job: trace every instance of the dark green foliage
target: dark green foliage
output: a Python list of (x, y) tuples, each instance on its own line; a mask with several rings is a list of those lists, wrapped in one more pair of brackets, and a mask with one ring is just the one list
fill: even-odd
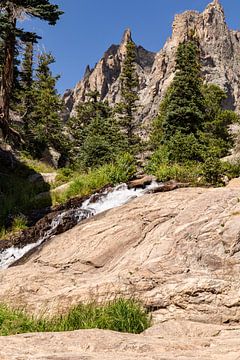
[(30, 88), (33, 82), (33, 60), (34, 50), (34, 46), (33, 42), (27, 42), (25, 45), (25, 50), (23, 60), (21, 66), (21, 75), (20, 73), (21, 81), (21, 85), (24, 90)]
[(197, 42), (191, 40), (179, 45), (177, 53), (177, 60), (176, 73), (174, 79), (167, 92), (161, 104), (158, 117), (154, 120), (150, 140), (153, 149), (156, 149), (148, 167), (148, 170), (158, 173), (160, 178), (164, 178), (167, 173), (173, 173), (171, 166), (176, 170), (177, 177), (181, 177), (187, 168), (193, 169), (192, 172), (196, 174), (196, 178), (204, 176), (205, 181), (212, 183), (219, 183), (222, 176), (227, 170), (220, 164), (219, 158), (226, 156), (233, 145), (233, 140), (230, 135), (229, 130), (229, 125), (240, 121), (238, 117), (233, 111), (223, 110), (223, 103), (226, 98), (226, 94), (222, 89), (215, 85), (202, 85), (201, 72)]
[(0, 335), (5, 336), (30, 332), (48, 332), (71, 331), (82, 329), (92, 329), (96, 328), (103, 329), (107, 329), (122, 332), (134, 333), (139, 334), (149, 327), (151, 323), (149, 316), (141, 305), (141, 304), (133, 300), (126, 300), (121, 298), (103, 305), (98, 305), (94, 303), (85, 305), (81, 304), (74, 307), (65, 315), (58, 316), (51, 319), (44, 318), (36, 319), (26, 314), (22, 311), (15, 311), (10, 309), (4, 305), (0, 306)]
[(51, 25), (55, 25), (59, 18), (64, 12), (60, 11), (58, 5), (51, 4), (49, 0), (1, 0), (0, 9), (6, 10), (11, 9), (13, 13), (20, 17), (24, 14), (35, 17), (48, 22)]
[(228, 110), (223, 110), (223, 101), (227, 98), (226, 93), (222, 89), (215, 85), (205, 85), (203, 88), (203, 93), (205, 101), (205, 120), (201, 137), (205, 137), (205, 143), (209, 144), (209, 148), (214, 149), (215, 155), (220, 157), (225, 156), (227, 152), (233, 145), (233, 140), (229, 132), (229, 125), (239, 122), (239, 118), (235, 112)]
[(124, 152), (127, 147), (127, 141), (126, 137), (122, 132), (114, 117), (113, 109), (109, 107), (109, 105), (98, 100), (98, 93), (91, 93), (89, 96), (89, 102), (80, 104), (77, 110), (77, 116), (69, 121), (69, 126), (70, 132), (74, 140), (73, 141), (72, 159), (76, 164), (76, 162), (84, 169), (103, 165), (104, 163), (108, 163), (114, 161), (120, 153)]
[(222, 174), (223, 174), (222, 171), (223, 170), (222, 165), (219, 159), (213, 156), (208, 156), (210, 157), (207, 157), (203, 165), (203, 175), (207, 182), (211, 184), (218, 184), (220, 181)]
[(39, 56), (38, 66), (36, 72), (36, 78), (31, 87), (28, 95), (31, 99), (31, 109), (25, 117), (25, 121), (27, 121), (28, 127), (27, 125), (28, 132), (25, 137), (28, 141), (28, 148), (33, 155), (37, 156), (41, 156), (43, 150), (47, 147), (51, 146), (63, 153), (67, 148), (67, 142), (66, 138), (62, 132), (63, 130), (63, 125), (60, 118), (60, 113), (63, 106), (62, 101), (56, 90), (56, 83), (58, 79), (58, 76), (53, 76), (49, 66), (55, 61), (51, 54), (43, 54)]
[(178, 131), (169, 139), (169, 140), (166, 144), (167, 149), (168, 153), (169, 161), (176, 162), (183, 162), (190, 161), (194, 160), (199, 161), (201, 160), (202, 147), (199, 141), (193, 133), (187, 134), (183, 134), (182, 132)]
[(165, 101), (168, 102), (164, 105), (165, 110), (162, 116), (163, 141), (165, 142), (169, 140), (178, 130), (184, 134), (196, 134), (197, 132), (202, 126), (204, 119), (204, 115), (205, 109), (204, 104), (204, 100), (202, 92), (202, 80), (200, 74), (199, 52), (197, 44), (193, 41), (189, 41), (179, 45), (177, 52), (176, 63), (176, 73)]
[(137, 139), (134, 136), (134, 131), (136, 128), (136, 121), (135, 116), (137, 108), (138, 94), (138, 88), (139, 84), (138, 77), (136, 73), (136, 47), (134, 43), (129, 40), (126, 46), (126, 53), (123, 65), (121, 76), (121, 91), (122, 101), (118, 107), (118, 111), (122, 114), (120, 122), (121, 126), (125, 129), (128, 139), (130, 145), (134, 145)]
[[(1, 71), (0, 94), (0, 128), (2, 129), (3, 135), (6, 139), (11, 134), (17, 135), (11, 130), (11, 119), (9, 118), (10, 104), (13, 103), (14, 83), (17, 77), (16, 72), (16, 68), (14, 65), (16, 58), (18, 37), (23, 41), (31, 33), (27, 33), (22, 30), (17, 28), (17, 21), (25, 16), (25, 15), (38, 18), (47, 22), (51, 25), (55, 25), (57, 21), (62, 13), (56, 5), (51, 4), (49, 0), (1, 0), (0, 7), (0, 28), (1, 38), (0, 40), (3, 51), (3, 55), (0, 61), (2, 64), (0, 67)], [(18, 137), (18, 143), (20, 140), (19, 135)], [(33, 33), (33, 37), (37, 38)]]
[(93, 167), (101, 165), (115, 160), (120, 153), (124, 151), (127, 147), (127, 143), (125, 138), (116, 122), (115, 118), (103, 118), (97, 115), (92, 121), (85, 129), (85, 136), (82, 145), (80, 155), (81, 161), (84, 167)]

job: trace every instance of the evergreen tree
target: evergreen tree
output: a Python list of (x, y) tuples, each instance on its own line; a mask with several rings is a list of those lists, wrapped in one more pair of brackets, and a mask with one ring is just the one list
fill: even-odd
[(119, 154), (124, 152), (127, 147), (127, 139), (121, 131), (116, 121), (113, 117), (107, 118), (100, 117), (99, 113), (90, 123), (85, 129), (84, 134), (82, 145), (80, 149), (79, 156), (79, 161), (81, 165), (85, 168), (89, 168), (99, 166), (116, 160)]
[(63, 106), (62, 101), (56, 90), (56, 83), (59, 77), (57, 76), (54, 77), (50, 69), (50, 65), (55, 61), (51, 54), (43, 54), (39, 56), (38, 62), (38, 66), (36, 70), (36, 78), (32, 85), (30, 95), (32, 103), (31, 113), (30, 111), (27, 117), (29, 134), (26, 134), (26, 138), (30, 140), (29, 146), (31, 150), (36, 156), (40, 156), (42, 152), (46, 147), (51, 146), (62, 152), (66, 152), (66, 139), (62, 133), (63, 125), (60, 118), (60, 114)]
[(37, 41), (36, 37), (28, 36), (25, 40), (25, 45), (23, 59), (21, 65), (21, 69), (19, 73), (19, 86), (17, 89), (17, 95), (16, 93), (17, 101), (17, 105), (16, 109), (19, 113), (24, 122), (25, 133), (28, 131), (28, 115), (32, 110), (33, 103), (34, 101), (32, 97), (33, 73), (33, 63), (34, 49), (34, 45)]
[(196, 41), (189, 40), (184, 43), (179, 45), (177, 52), (176, 65), (176, 74), (161, 104), (158, 117), (154, 120), (152, 132), (150, 137), (153, 148), (158, 148), (158, 154), (163, 154), (165, 163), (167, 153), (167, 161), (173, 162), (184, 163), (190, 161), (205, 162), (209, 156), (216, 159), (227, 155), (229, 150), (233, 144), (233, 142), (228, 130), (228, 126), (233, 123), (238, 121), (238, 117), (233, 111), (223, 110), (223, 103), (226, 98), (226, 94), (222, 89), (215, 85), (203, 85), (201, 74), (198, 45)]
[(120, 112), (122, 115), (120, 123), (127, 134), (128, 140), (130, 145), (133, 145), (136, 139), (134, 137), (134, 131), (136, 128), (136, 121), (135, 116), (137, 108), (137, 101), (139, 100), (138, 93), (138, 89), (139, 83), (138, 78), (135, 67), (136, 63), (136, 47), (133, 41), (129, 40), (126, 46), (126, 53), (125, 58), (123, 64), (121, 76), (121, 93), (122, 101), (119, 106)]
[(202, 126), (204, 119), (205, 106), (204, 105), (204, 100), (202, 92), (202, 85), (201, 72), (198, 47), (196, 42), (192, 40), (180, 44), (177, 50), (176, 61), (176, 72), (168, 93), (164, 111), (161, 114), (161, 119), (163, 135), (163, 141), (167, 142), (178, 130), (184, 134), (192, 134), (196, 135), (198, 131)]
[(215, 156), (219, 158), (227, 155), (229, 150), (233, 147), (234, 143), (233, 138), (229, 131), (229, 125), (239, 122), (239, 118), (237, 114), (233, 111), (229, 110), (224, 110), (223, 105), (227, 97), (227, 95), (221, 88), (216, 85), (211, 84), (209, 85), (204, 85), (203, 89), (202, 89), (205, 102), (205, 120), (203, 126), (202, 131), (199, 132), (200, 136), (200, 141), (204, 144), (207, 149), (205, 157), (211, 156)]
[(33, 60), (34, 50), (34, 46), (33, 42), (28, 41), (25, 45), (25, 50), (23, 60), (21, 66), (21, 71), (20, 75), (21, 79), (21, 85), (23, 89), (28, 89), (31, 87), (33, 80)]
[(127, 141), (126, 137), (120, 128), (114, 116), (114, 110), (109, 106), (107, 102), (98, 101), (99, 95), (96, 91), (88, 94), (89, 100), (85, 103), (80, 103), (77, 109), (77, 113), (75, 117), (70, 119), (68, 123), (68, 131), (70, 132), (72, 139), (72, 161), (79, 164), (81, 167), (85, 168), (98, 166), (116, 159), (118, 154), (126, 150), (127, 146)]
[(1, 75), (0, 102), (0, 128), (2, 131), (5, 138), (9, 132), (9, 113), (11, 97), (13, 89), (14, 75), (14, 62), (18, 31), (17, 26), (17, 20), (25, 15), (38, 18), (47, 22), (51, 25), (55, 25), (57, 21), (62, 13), (59, 9), (57, 5), (50, 4), (49, 0), (1, 0), (0, 7), (0, 22), (1, 20), (0, 28), (4, 28), (4, 35), (0, 37), (3, 39), (3, 55)]

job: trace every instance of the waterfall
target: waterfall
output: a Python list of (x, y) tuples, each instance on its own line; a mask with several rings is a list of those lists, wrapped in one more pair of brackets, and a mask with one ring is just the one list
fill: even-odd
[(79, 208), (67, 210), (57, 215), (52, 220), (48, 230), (45, 231), (35, 243), (29, 244), (21, 248), (13, 246), (0, 252), (0, 269), (5, 269), (29, 252), (51, 238), (57, 233), (57, 229), (63, 224), (66, 219), (70, 218), (74, 225), (74, 226), (82, 221), (82, 220), (90, 218), (95, 215), (122, 205), (137, 197), (140, 197), (150, 190), (159, 186), (159, 183), (153, 181), (150, 185), (146, 186), (145, 189), (140, 188), (138, 189), (129, 189), (127, 184), (122, 184), (100, 194), (93, 194), (90, 198), (83, 202)]

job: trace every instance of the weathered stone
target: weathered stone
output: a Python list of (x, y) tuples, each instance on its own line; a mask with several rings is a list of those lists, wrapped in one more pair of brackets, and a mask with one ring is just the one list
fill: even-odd
[(152, 176), (146, 176), (142, 177), (138, 179), (133, 180), (128, 183), (128, 188), (145, 188), (146, 186), (151, 184), (152, 182), (152, 181), (156, 180), (156, 178)]
[[(213, 1), (206, 8), (202, 13), (195, 11), (187, 11), (180, 15), (176, 15), (174, 20), (172, 37), (168, 39), (162, 50), (155, 54), (147, 51), (139, 46), (137, 50), (138, 56), (136, 68), (139, 76), (140, 82), (139, 97), (140, 95), (140, 105), (138, 117), (139, 121), (148, 124), (149, 120), (155, 117), (158, 111), (160, 102), (173, 78), (175, 70), (175, 58), (177, 47), (188, 35), (192, 29), (199, 40), (201, 52), (202, 68), (202, 74), (206, 82), (217, 84), (227, 92), (228, 96), (224, 106), (229, 109), (235, 109), (240, 113), (240, 69), (239, 65), (240, 47), (240, 31), (229, 30), (226, 23), (223, 9), (219, 2)], [(69, 109), (74, 115), (77, 104), (86, 100), (86, 95), (89, 90), (98, 90), (101, 95), (101, 99), (107, 100), (112, 104), (120, 101), (120, 84), (119, 80), (126, 47), (126, 42), (131, 35), (128, 29), (123, 38), (123, 41), (120, 46), (112, 45), (107, 51), (94, 69), (88, 72), (84, 79), (77, 84), (74, 90), (64, 97)], [(145, 132), (141, 130), (143, 136)], [(69, 107), (70, 103), (73, 107)]]
[(123, 206), (101, 214), (48, 241), (45, 245), (24, 264), (0, 272), (0, 300), (14, 306), (22, 306), (34, 313), (54, 313), (65, 310), (80, 301), (107, 301), (119, 295), (129, 297), (136, 296), (153, 312), (156, 322), (179, 318), (211, 323), (240, 322), (240, 282), (239, 278), (240, 262), (240, 244), (239, 240), (240, 228), (240, 193), (238, 188), (219, 188), (215, 189), (199, 188), (183, 188), (170, 192), (144, 195)]
[(58, 168), (59, 162), (61, 155), (57, 150), (51, 147), (48, 148), (47, 147), (43, 153), (41, 161), (49, 165), (54, 167), (56, 169)]
[(55, 172), (51, 173), (36, 173), (32, 175), (29, 177), (29, 181), (33, 183), (44, 182), (51, 184), (55, 182), (56, 181), (57, 173)]
[(240, 178), (235, 178), (231, 180), (230, 180), (227, 186), (229, 188), (240, 188)]
[(0, 338), (0, 360), (94, 360), (102, 359), (107, 360), (174, 360), (178, 359), (185, 360), (193, 359), (198, 360), (239, 360), (240, 348), (240, 326), (229, 326), (209, 325), (185, 321), (169, 321), (157, 326), (152, 327), (144, 333), (140, 335), (113, 332), (95, 329), (61, 333), (49, 333), (31, 334), (3, 337)]

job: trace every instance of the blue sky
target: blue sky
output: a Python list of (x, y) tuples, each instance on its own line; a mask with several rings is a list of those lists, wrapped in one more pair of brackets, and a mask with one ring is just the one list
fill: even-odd
[[(81, 78), (87, 64), (93, 66), (101, 58), (103, 54), (111, 44), (120, 42), (124, 29), (130, 27), (132, 31), (133, 40), (147, 49), (153, 51), (158, 51), (163, 45), (166, 40), (171, 34), (171, 26), (175, 14), (191, 9), (202, 11), (210, 1), (205, 0), (92, 0), (51, 0), (52, 3), (58, 4), (65, 13), (55, 27), (50, 26), (39, 21), (34, 21), (30, 20), (24, 23), (25, 28), (36, 31), (43, 39), (38, 46), (52, 52), (56, 59), (56, 63), (53, 67), (54, 73), (60, 74), (61, 78), (58, 83), (58, 89), (62, 94), (65, 89), (73, 87)], [(221, 2), (225, 10), (226, 19), (229, 25), (233, 29), (240, 29), (240, 0), (222, 0)]]

